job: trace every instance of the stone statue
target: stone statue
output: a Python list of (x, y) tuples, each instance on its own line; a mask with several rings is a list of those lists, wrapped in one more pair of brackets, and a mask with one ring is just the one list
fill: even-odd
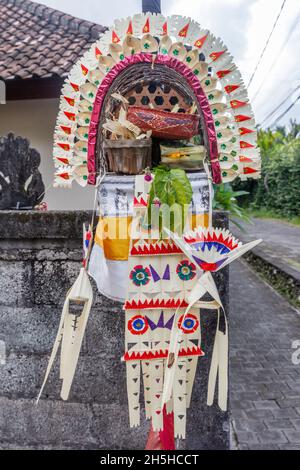
[(32, 209), (43, 200), (45, 188), (39, 168), (41, 158), (39, 153), (35, 149), (31, 148), (28, 140), (21, 137), (15, 137), (13, 133), (10, 133), (6, 136), (0, 138), (0, 210), (9, 210)]

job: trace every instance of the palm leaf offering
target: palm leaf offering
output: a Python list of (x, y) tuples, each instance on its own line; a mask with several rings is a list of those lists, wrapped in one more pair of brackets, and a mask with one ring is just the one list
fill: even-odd
[(110, 140), (127, 139), (131, 140), (140, 139), (146, 139), (151, 137), (151, 133), (142, 133), (141, 129), (127, 119), (128, 107), (128, 100), (119, 93), (115, 93), (111, 95), (114, 99), (122, 103), (119, 110), (118, 114), (116, 116), (112, 116), (112, 119), (108, 118), (106, 120), (102, 127), (103, 127), (104, 131), (108, 132)]

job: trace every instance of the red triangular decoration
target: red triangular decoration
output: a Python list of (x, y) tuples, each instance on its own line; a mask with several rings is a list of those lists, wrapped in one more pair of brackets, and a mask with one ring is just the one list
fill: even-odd
[(229, 94), (231, 93), (240, 87), (240, 85), (235, 85), (231, 84), (233, 85), (228, 85), (224, 87), (225, 91)]
[(60, 127), (63, 131), (66, 134), (70, 135), (71, 133), (71, 128), (66, 126), (62, 126), (62, 124)]
[(70, 145), (67, 143), (57, 143), (57, 145), (65, 151), (69, 151), (70, 149)]
[(65, 111), (64, 113), (66, 116), (70, 121), (75, 121), (75, 113), (70, 113)]
[(244, 156), (240, 156), (240, 158), (239, 158), (241, 163), (251, 163), (253, 160), (249, 157)]
[(250, 116), (242, 115), (238, 115), (236, 116), (235, 117), (235, 121), (237, 122), (241, 122), (252, 119), (252, 117)]
[(142, 31), (144, 35), (145, 34), (146, 34), (150, 32), (150, 22), (148, 17)]
[(113, 29), (112, 34), (112, 43), (114, 43), (115, 44), (120, 42), (120, 39), (115, 31)]
[(204, 43), (207, 38), (208, 34), (207, 34), (201, 38), (197, 39), (194, 44), (195, 47), (200, 48), (202, 47)]
[(225, 70), (221, 70), (217, 72), (217, 75), (219, 79), (222, 79), (223, 78), (232, 71), (231, 69), (227, 69)]
[(254, 145), (253, 145), (249, 143), (244, 141), (240, 141), (240, 147), (241, 149), (248, 148), (254, 148)]
[(101, 55), (102, 57), (102, 53), (98, 47), (95, 47), (95, 54), (97, 61)]
[(88, 69), (87, 67), (86, 67), (82, 64), (81, 63), (81, 67), (83, 75), (87, 76), (85, 75), (87, 75), (89, 70)]
[(129, 35), (133, 35), (133, 30), (132, 21), (130, 21), (128, 27), (126, 34)]
[(178, 36), (181, 37), (186, 38), (187, 36), (188, 31), (190, 24), (189, 22), (186, 26), (179, 31)]
[(167, 21), (163, 24), (162, 28), (163, 32), (162, 31), (162, 35), (167, 35), (168, 33), (168, 28)]
[(71, 98), (64, 96), (64, 98), (70, 106), (74, 106), (75, 102), (76, 101), (72, 98)]
[(225, 49), (224, 51), (217, 52), (213, 52), (209, 55), (212, 60), (214, 61), (218, 59), (219, 57), (225, 53)]
[(250, 167), (245, 167), (244, 170), (244, 174), (258, 173), (256, 172), (259, 171)]
[(247, 105), (247, 102), (245, 101), (236, 100), (232, 100), (231, 99), (230, 104), (232, 108), (237, 108)]
[(240, 127), (239, 130), (241, 136), (247, 134), (253, 133), (254, 131), (253, 129), (249, 129), (244, 127)]
[(57, 157), (56, 158), (57, 160), (62, 162), (63, 163), (68, 165), (69, 164), (69, 160), (65, 158)]
[(79, 90), (79, 86), (77, 84), (70, 82), (70, 84), (75, 91), (78, 92)]
[(69, 178), (69, 174), (67, 173), (62, 173), (57, 176), (61, 177), (63, 179), (68, 180)]

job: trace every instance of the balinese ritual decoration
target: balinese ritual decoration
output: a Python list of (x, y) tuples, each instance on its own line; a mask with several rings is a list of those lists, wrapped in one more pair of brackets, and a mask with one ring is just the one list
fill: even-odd
[[(146, 415), (152, 421), (147, 449), (175, 449), (175, 438), (186, 438), (186, 413), (191, 403), (193, 385), (198, 361), (206, 353), (201, 348), (201, 308), (217, 313), (217, 327), (208, 382), (207, 404), (212, 406), (218, 379), (218, 404), (222, 410), (227, 410), (228, 337), (226, 316), (213, 275), (261, 241), (243, 245), (226, 230), (212, 227), (212, 184), (260, 177), (260, 161), (254, 117), (241, 76), (223, 42), (190, 18), (178, 16), (165, 17), (160, 14), (139, 14), (132, 17), (116, 21), (75, 65), (63, 87), (54, 140), (55, 186), (70, 188), (74, 180), (82, 186), (95, 185), (97, 203), (99, 207), (99, 221), (94, 235), (94, 224), (84, 232), (84, 262), (79, 277), (68, 294), (43, 387), (60, 344), (61, 356), (62, 399), (68, 398), (92, 301), (92, 291), (88, 278), (88, 273), (96, 280), (99, 292), (124, 304), (125, 350), (122, 359), (126, 365), (130, 427), (140, 425), (140, 389), (143, 384)], [(221, 319), (225, 325), (225, 332), (220, 327)]]

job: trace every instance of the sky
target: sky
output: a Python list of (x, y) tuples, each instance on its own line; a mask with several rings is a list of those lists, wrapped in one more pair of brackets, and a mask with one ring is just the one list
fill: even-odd
[[(179, 14), (190, 16), (223, 40), (241, 72), (247, 85), (254, 70), (282, 4), (283, 0), (162, 0), (162, 13), (166, 15)], [(263, 123), (263, 127), (271, 126), (279, 115), (288, 108), (300, 94), (300, 67), (298, 63), (300, 40), (300, 0), (287, 0), (262, 61), (248, 90), (250, 100), (258, 123)], [(141, 11), (142, 0), (40, 0), (38, 2), (78, 17), (104, 25), (110, 26), (115, 18), (126, 17), (135, 13)], [(300, 98), (298, 102), (277, 124), (286, 126), (291, 118), (296, 119), (300, 122)], [(271, 118), (264, 120), (287, 96), (291, 95)], [(294, 91), (298, 85), (298, 91)]]

